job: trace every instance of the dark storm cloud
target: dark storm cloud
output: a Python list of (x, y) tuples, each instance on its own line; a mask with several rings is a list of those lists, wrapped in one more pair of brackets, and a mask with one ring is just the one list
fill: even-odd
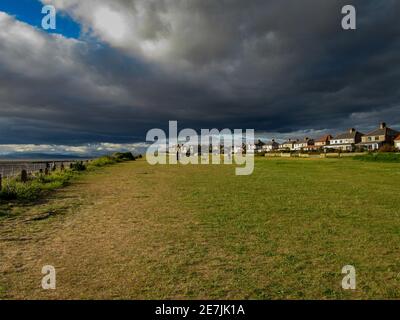
[[(271, 132), (287, 132), (305, 130), (339, 130), (356, 125), (366, 128), (382, 120), (394, 125), (400, 125), (399, 83), (400, 77), (400, 26), (397, 20), (400, 13), (400, 3), (396, 1), (319, 1), (315, 0), (237, 1), (174, 0), (144, 1), (76, 1), (43, 0), (67, 12), (80, 22), (87, 33), (79, 41), (48, 35), (23, 24), (4, 14), (0, 18), (0, 143), (55, 143), (72, 144), (101, 141), (124, 142), (143, 140), (147, 130), (156, 127), (166, 128), (169, 120), (178, 120), (181, 126), (198, 129), (211, 127), (250, 128)], [(344, 32), (341, 27), (341, 7), (346, 4), (355, 4), (358, 14), (358, 30)]]

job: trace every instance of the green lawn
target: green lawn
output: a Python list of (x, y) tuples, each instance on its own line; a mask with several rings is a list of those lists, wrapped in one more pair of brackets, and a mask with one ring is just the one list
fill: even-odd
[[(144, 160), (112, 166), (82, 176), (79, 181), (59, 192), (46, 202), (28, 209), (13, 208), (22, 218), (0, 219), (0, 230), (6, 230), (0, 236), (9, 238), (24, 237), (24, 241), (0, 241), (0, 251), (5, 258), (0, 274), (0, 287), (7, 298), (113, 298), (144, 299), (148, 298), (285, 299), (343, 299), (400, 298), (400, 201), (399, 190), (400, 164), (367, 162), (344, 159), (274, 159), (256, 158), (255, 171), (251, 176), (235, 176), (234, 166), (150, 166)], [(53, 265), (60, 270), (57, 290), (51, 293), (40, 290), (40, 268), (44, 263)], [(356, 267), (357, 290), (345, 291), (341, 288), (342, 268), (345, 264)], [(50, 207), (52, 214), (48, 219), (31, 219), (35, 214), (46, 217)]]
[[(207, 241), (207, 256), (213, 256), (219, 272), (214, 273), (215, 289), (210, 288), (210, 296), (220, 298), (229, 294), (235, 297), (266, 298), (400, 298), (400, 164), (364, 163), (348, 159), (336, 160), (256, 159), (254, 175), (246, 177), (235, 176), (231, 168), (216, 167), (209, 169), (188, 168), (175, 177), (175, 185), (179, 186), (183, 200), (188, 207), (195, 208), (196, 216), (201, 223), (201, 232)], [(357, 292), (344, 292), (341, 288), (341, 268), (349, 264), (355, 266), (357, 274)], [(236, 295), (232, 291), (242, 293)]]

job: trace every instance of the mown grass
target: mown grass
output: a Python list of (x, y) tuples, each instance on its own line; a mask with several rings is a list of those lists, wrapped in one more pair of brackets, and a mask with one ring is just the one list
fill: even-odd
[[(310, 298), (327, 299), (400, 298), (400, 262), (398, 258), (400, 238), (400, 200), (398, 196), (400, 164), (355, 162), (349, 159), (320, 159), (314, 160), (286, 159), (256, 159), (255, 173), (246, 177), (236, 177), (230, 167), (192, 167), (180, 168), (180, 173), (171, 176), (171, 184), (178, 187), (181, 205), (185, 204), (198, 220), (197, 224), (192, 226), (193, 237), (177, 239), (180, 249), (167, 266), (161, 260), (155, 269), (154, 280), (166, 284), (173, 277), (175, 282), (183, 285), (193, 298), (200, 296), (216, 298), (297, 299)], [(357, 274), (357, 288), (354, 292), (341, 289), (342, 269), (345, 264), (355, 266)], [(174, 169), (159, 167), (161, 171)], [(164, 270), (170, 270), (173, 276)]]

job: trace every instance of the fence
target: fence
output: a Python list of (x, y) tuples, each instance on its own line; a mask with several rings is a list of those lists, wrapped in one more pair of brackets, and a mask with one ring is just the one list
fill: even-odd
[(66, 167), (75, 162), (70, 160), (68, 161), (34, 161), (30, 162), (22, 161), (12, 161), (6, 162), (8, 161), (0, 162), (0, 175), (4, 178), (9, 178), (14, 177), (20, 174), (24, 170), (29, 174), (33, 174), (41, 170), (45, 172), (46, 168), (50, 170), (53, 167), (60, 168), (62, 164)]
[(366, 152), (362, 153), (323, 153), (319, 154), (295, 153), (266, 153), (265, 156), (268, 157), (272, 157), (303, 158), (334, 158), (353, 157), (359, 155), (364, 155), (368, 153)]

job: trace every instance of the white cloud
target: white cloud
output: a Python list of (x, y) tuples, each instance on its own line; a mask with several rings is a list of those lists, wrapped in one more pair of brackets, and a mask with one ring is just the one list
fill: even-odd
[(96, 8), (93, 14), (93, 27), (97, 30), (112, 42), (117, 44), (122, 42), (126, 39), (127, 35), (128, 27), (123, 15), (123, 14), (113, 10), (108, 7), (100, 7)]
[(147, 144), (142, 143), (122, 144), (110, 143), (98, 143), (94, 144), (88, 144), (76, 146), (60, 145), (48, 145), (20, 144), (0, 145), (0, 156), (6, 156), (10, 154), (18, 154), (30, 153), (56, 155), (83, 156), (95, 156), (109, 154), (116, 152), (132, 152), (137, 154), (142, 153)]

